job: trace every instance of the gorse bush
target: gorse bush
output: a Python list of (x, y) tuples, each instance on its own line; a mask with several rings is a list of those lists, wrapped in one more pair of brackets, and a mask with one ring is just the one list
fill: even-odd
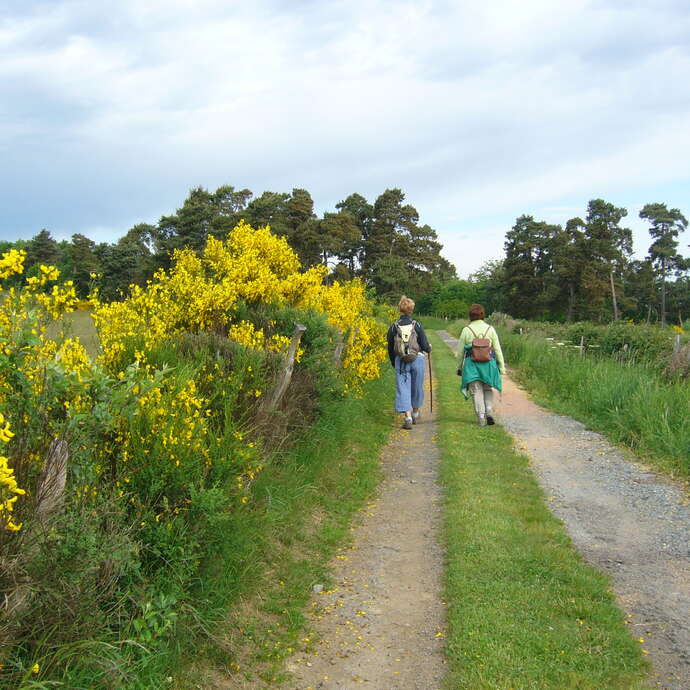
[(372, 306), (362, 283), (356, 280), (345, 283), (323, 284), (327, 274), (326, 266), (316, 266), (303, 273), (299, 272), (299, 260), (285, 239), (273, 236), (268, 228), (253, 229), (242, 221), (223, 242), (210, 237), (201, 258), (190, 250), (177, 250), (173, 256), (173, 268), (168, 272), (160, 270), (144, 288), (133, 286), (131, 296), (123, 301), (99, 306), (94, 314), (103, 348), (103, 361), (110, 370), (121, 368), (129, 341), (139, 345), (134, 354), (138, 361), (145, 362), (147, 352), (157, 343), (175, 333), (209, 331), (220, 332), (249, 347), (284, 352), (289, 343), (289, 333), (275, 332), (271, 335), (250, 321), (236, 318), (247, 305), (290, 306), (323, 313), (330, 324), (344, 334), (348, 345), (343, 362), (343, 370), (351, 386), (378, 376), (378, 368), (383, 356), (383, 335), (372, 314)]
[[(323, 266), (300, 272), (298, 258), (283, 239), (241, 223), (222, 241), (211, 238), (200, 257), (188, 249), (175, 252), (170, 270), (158, 272), (145, 287), (134, 287), (123, 301), (106, 305), (91, 297), (102, 350), (94, 362), (77, 339), (67, 337), (54, 323), (77, 303), (72, 284), (60, 284), (58, 270), (47, 266), (20, 284), (24, 254), (12, 251), (0, 258), (0, 279), (13, 279), (0, 304), (0, 440), (6, 450), (0, 461), (0, 585), (6, 600), (0, 619), (0, 686), (21, 685), (25, 678), (93, 687), (124, 687), (132, 670), (163, 648), (185, 612), (194, 618), (190, 595), (215, 547), (233, 527), (234, 511), (251, 502), (254, 482), (272, 461), (274, 449), (310, 424), (325, 403), (361, 389), (363, 382), (377, 377), (385, 356), (384, 333), (362, 282), (326, 284)], [(297, 322), (305, 325), (288, 394), (277, 406), (268, 404)], [(59, 448), (67, 449), (66, 469), (56, 460)], [(80, 651), (62, 663), (68, 645)]]

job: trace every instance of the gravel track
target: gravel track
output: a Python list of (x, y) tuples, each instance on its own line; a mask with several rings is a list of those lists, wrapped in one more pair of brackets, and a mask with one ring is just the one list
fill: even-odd
[[(640, 640), (653, 666), (651, 686), (673, 690), (690, 690), (690, 504), (687, 488), (660, 475), (582, 424), (570, 418), (547, 411), (530, 401), (526, 393), (505, 376), (503, 399), (496, 407), (497, 421), (514, 437), (519, 448), (528, 455), (532, 467), (548, 498), (552, 511), (564, 524), (579, 552), (593, 565), (610, 576), (620, 605), (626, 613), (629, 626), (635, 638)], [(445, 331), (438, 334), (455, 353), (458, 341)]]
[(441, 600), (443, 551), (438, 542), (441, 492), (437, 480), (439, 454), (435, 440), (436, 425), (426, 402), (421, 422), (410, 431), (397, 429), (380, 456), (384, 475), (377, 497), (366, 509), (353, 533), (351, 546), (339, 555), (333, 564), (335, 587), (314, 595), (311, 612), (313, 632), (319, 642), (313, 647), (307, 647), (289, 661), (287, 668), (294, 676), (289, 688), (368, 688), (379, 690), (431, 690), (441, 687), (445, 668), (443, 652), (444, 640), (445, 608)]

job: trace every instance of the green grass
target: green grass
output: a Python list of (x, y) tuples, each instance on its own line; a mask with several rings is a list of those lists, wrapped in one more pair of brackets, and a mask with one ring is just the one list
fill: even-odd
[(70, 337), (78, 337), (90, 356), (94, 359), (99, 353), (100, 346), (96, 329), (90, 311), (80, 310), (75, 311), (64, 314), (60, 320), (52, 324), (48, 330), (47, 336), (56, 340), (59, 336), (60, 330), (64, 329), (66, 334)]
[(204, 625), (211, 632), (177, 640), (183, 664), (185, 651), (194, 655), (195, 663), (182, 665), (177, 675), (176, 688), (211, 688), (213, 679), (223, 678), (226, 684), (240, 677), (246, 682), (282, 683), (287, 677), (283, 670), (284, 661), (301, 643), (313, 584), (329, 582), (328, 562), (347, 540), (353, 517), (372, 493), (380, 480), (379, 450), (387, 440), (391, 429), (393, 384), (391, 371), (385, 366), (383, 378), (368, 385), (362, 399), (344, 398), (331, 404), (303, 442), (270, 466), (260, 477), (254, 490), (254, 502), (239, 510), (231, 533), (227, 535), (214, 563), (210, 564), (200, 581), (196, 598), (201, 604), (195, 615), (209, 622)]
[(631, 637), (613, 597), (608, 579), (586, 564), (575, 551), (561, 523), (551, 515), (525, 456), (516, 453), (511, 439), (500, 426), (482, 427), (476, 425), (472, 405), (461, 397), (455, 372), (455, 358), (433, 333), (435, 368), (439, 383), (439, 444), (443, 455), (442, 480), (445, 492), (444, 520), (447, 549), (446, 597), (449, 605), (447, 651), (449, 666), (447, 688), (527, 688), (630, 689), (643, 687), (647, 666), (638, 644)]
[(613, 440), (624, 444), (645, 455), (645, 459), (663, 470), (684, 478), (690, 478), (690, 389), (688, 382), (664, 380), (651, 365), (641, 362), (621, 362), (605, 357), (590, 356), (580, 357), (577, 353), (550, 349), (540, 342), (525, 336), (500, 334), (507, 364), (517, 367), (515, 378), (535, 394), (537, 401), (559, 412), (574, 417)]
[(418, 315), (420, 316), (413, 315), (413, 317), (421, 323), (426, 330), (435, 329), (439, 329), (446, 330), (452, 322), (450, 319), (446, 320), (444, 318), (426, 315)]

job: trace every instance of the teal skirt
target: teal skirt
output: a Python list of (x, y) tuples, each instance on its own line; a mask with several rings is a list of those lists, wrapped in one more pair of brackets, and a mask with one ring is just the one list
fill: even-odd
[(476, 362), (471, 359), (471, 345), (465, 345), (465, 356), (462, 373), (461, 391), (465, 397), (468, 397), (468, 390), (469, 384), (475, 381), (481, 381), (489, 385), (499, 391), (502, 391), (502, 379), (494, 356), (487, 362)]

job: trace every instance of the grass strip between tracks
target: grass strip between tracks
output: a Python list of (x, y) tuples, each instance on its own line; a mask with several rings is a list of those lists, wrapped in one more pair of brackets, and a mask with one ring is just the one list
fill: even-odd
[(447, 685), (451, 688), (642, 688), (648, 667), (640, 641), (632, 638), (611, 592), (609, 579), (585, 563), (575, 550), (561, 523), (549, 513), (544, 495), (530, 469), (528, 459), (516, 451), (511, 439), (501, 426), (478, 427), (471, 403), (460, 394), (454, 354), (432, 333), (434, 371), (438, 381), (435, 402), (438, 406), (438, 440), (442, 454), (442, 483), (444, 487), (444, 536), (447, 547), (446, 593), (448, 608), (447, 654), (449, 662)]

